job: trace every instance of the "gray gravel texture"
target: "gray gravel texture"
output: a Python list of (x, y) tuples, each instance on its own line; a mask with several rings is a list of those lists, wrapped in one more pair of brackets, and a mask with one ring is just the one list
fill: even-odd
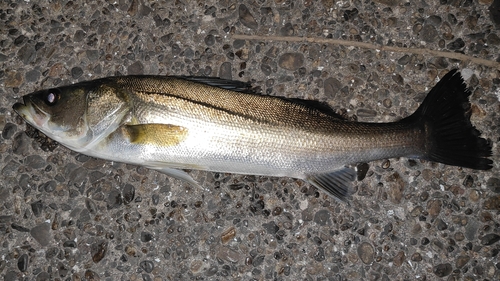
[[(395, 0), (353, 1), (314, 0), (296, 1), (275, 0), (229, 1), (153, 1), (143, 0), (93, 1), (0, 1), (0, 275), (6, 280), (500, 280), (500, 187), (499, 162), (500, 112), (500, 0), (399, 1)], [(252, 82), (262, 93), (324, 101), (350, 118), (371, 122), (393, 121), (413, 113), (437, 79), (453, 68), (461, 69), (472, 91), (472, 121), (493, 144), (495, 168), (485, 172), (408, 159), (391, 159), (358, 165), (367, 173), (354, 183), (355, 194), (350, 206), (338, 203), (300, 180), (191, 171), (191, 175), (209, 190), (203, 191), (149, 169), (91, 158), (71, 151), (30, 130), (10, 107), (22, 96), (32, 91), (110, 75), (144, 74), (217, 76)]]

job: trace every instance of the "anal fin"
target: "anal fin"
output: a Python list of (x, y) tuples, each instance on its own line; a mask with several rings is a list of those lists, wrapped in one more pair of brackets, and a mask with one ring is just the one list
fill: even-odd
[(305, 180), (314, 186), (324, 191), (329, 195), (343, 202), (347, 202), (351, 195), (350, 188), (351, 183), (356, 177), (357, 173), (353, 168), (347, 167), (342, 168), (342, 169), (326, 173), (320, 174), (315, 174), (307, 175)]

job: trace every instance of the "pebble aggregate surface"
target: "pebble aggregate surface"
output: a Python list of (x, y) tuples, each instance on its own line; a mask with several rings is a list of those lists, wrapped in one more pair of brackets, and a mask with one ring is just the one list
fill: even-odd
[[(5, 1), (0, 3), (0, 275), (3, 280), (397, 280), (500, 280), (500, 101), (500, 0), (400, 1), (396, 0), (348, 1), (320, 0), (184, 1), (174, 0), (60, 1)], [(20, 97), (33, 91), (107, 76), (137, 74), (213, 76), (251, 82), (263, 94), (324, 101), (349, 119), (370, 122), (396, 121), (414, 112), (427, 93), (447, 71), (459, 68), (471, 90), (471, 121), (492, 142), (494, 166), (490, 171), (477, 171), (418, 160), (399, 158), (358, 164), (359, 173), (350, 205), (339, 203), (304, 182), (294, 179), (189, 171), (190, 175), (206, 188), (206, 192), (147, 168), (92, 158), (69, 150), (29, 127), (11, 108)]]

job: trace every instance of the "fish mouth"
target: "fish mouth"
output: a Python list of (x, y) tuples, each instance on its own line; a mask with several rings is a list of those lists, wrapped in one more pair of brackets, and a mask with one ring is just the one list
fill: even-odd
[(49, 114), (45, 112), (39, 107), (34, 103), (30, 100), (29, 96), (23, 96), (23, 103), (15, 103), (13, 106), (13, 110), (22, 117), (25, 121), (38, 128), (43, 127), (47, 122), (50, 118)]
[(13, 110), (17, 113), (22, 116), (23, 114), (24, 116), (24, 111), (25, 111), (27, 107), (26, 106), (24, 103), (15, 103), (13, 106)]
[(13, 110), (25, 120), (30, 119), (31, 114), (28, 105), (32, 105), (26, 97), (23, 97), (23, 103), (18, 102), (13, 105)]

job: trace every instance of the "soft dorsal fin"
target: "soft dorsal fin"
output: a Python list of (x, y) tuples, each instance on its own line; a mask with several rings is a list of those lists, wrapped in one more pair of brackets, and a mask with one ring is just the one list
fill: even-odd
[(333, 108), (332, 109), (328, 103), (314, 100), (308, 100), (296, 98), (283, 98), (298, 104), (301, 104), (307, 107), (316, 109), (322, 113), (330, 116), (340, 120), (347, 120), (339, 114), (335, 112)]

